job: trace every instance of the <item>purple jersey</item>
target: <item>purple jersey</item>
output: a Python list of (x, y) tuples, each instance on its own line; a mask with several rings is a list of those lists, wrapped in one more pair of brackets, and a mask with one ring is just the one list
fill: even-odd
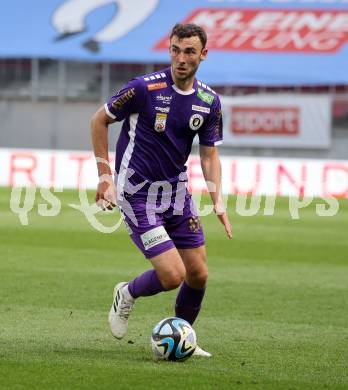
[(127, 169), (131, 169), (136, 173), (131, 178), (132, 183), (137, 184), (145, 180), (149, 182), (162, 181), (177, 182), (180, 173), (186, 171), (185, 165), (191, 150), (194, 137), (198, 134), (200, 145), (213, 146), (222, 144), (222, 125), (221, 104), (218, 96), (210, 87), (195, 79), (192, 91), (182, 91), (175, 86), (171, 74), (171, 68), (165, 70), (133, 79), (114, 96), (105, 103), (105, 110), (112, 119), (119, 121), (124, 120), (121, 132), (116, 146), (116, 173), (120, 178)]

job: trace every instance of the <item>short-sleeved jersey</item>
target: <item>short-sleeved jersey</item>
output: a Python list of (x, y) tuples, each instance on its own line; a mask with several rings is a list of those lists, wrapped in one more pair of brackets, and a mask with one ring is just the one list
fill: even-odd
[(174, 84), (171, 74), (172, 69), (168, 68), (158, 72), (133, 79), (114, 96), (109, 99), (104, 105), (107, 115), (118, 122), (124, 120), (121, 132), (116, 147), (116, 158), (115, 169), (119, 176), (123, 170), (132, 169), (135, 173), (131, 180), (135, 185), (145, 180), (149, 182), (162, 181), (176, 182), (180, 173), (186, 170), (185, 164), (191, 151), (193, 139), (198, 134), (200, 145), (213, 146), (222, 144), (222, 120), (220, 99), (212, 89), (203, 83), (195, 79), (192, 91), (182, 91)]

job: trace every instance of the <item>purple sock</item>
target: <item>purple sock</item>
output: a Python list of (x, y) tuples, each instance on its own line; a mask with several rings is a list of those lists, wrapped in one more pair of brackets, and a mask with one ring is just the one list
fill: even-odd
[(201, 303), (203, 299), (205, 292), (205, 288), (201, 289), (196, 289), (192, 288), (185, 282), (183, 282), (180, 289), (176, 299), (175, 312), (177, 317), (184, 319), (192, 325), (197, 317), (201, 308)]
[(141, 296), (149, 296), (157, 294), (165, 290), (162, 285), (159, 279), (155, 270), (152, 269), (145, 272), (131, 281), (128, 285), (128, 289), (130, 294), (133, 298), (137, 298)]

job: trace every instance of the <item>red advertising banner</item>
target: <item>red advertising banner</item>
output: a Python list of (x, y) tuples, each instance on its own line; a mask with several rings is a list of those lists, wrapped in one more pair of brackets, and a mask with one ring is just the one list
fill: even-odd
[(242, 106), (232, 106), (231, 109), (232, 118), (230, 127), (230, 131), (236, 135), (295, 135), (299, 134), (300, 128), (300, 114), (299, 107), (282, 107)]
[(221, 99), (224, 127), (223, 144), (227, 146), (273, 148), (288, 148), (325, 149), (330, 147), (331, 141), (331, 99), (329, 95), (323, 94), (288, 94), (284, 93), (272, 94), (263, 94), (227, 97), (222, 95)]
[[(300, 52), (315, 53), (332, 53), (338, 51), (348, 40), (348, 12), (337, 10), (315, 10), (311, 9), (305, 10), (283, 9), (246, 9), (224, 8), (201, 8), (196, 10), (187, 17), (184, 22), (198, 24), (205, 28), (208, 34), (209, 49), (224, 51)], [(155, 45), (156, 49), (168, 49), (168, 37), (164, 37)]]
[[(222, 170), (222, 188), (224, 194), (244, 194), (282, 196), (311, 196), (348, 198), (348, 161), (279, 158), (233, 157), (221, 156)], [(95, 159), (91, 152), (4, 149), (0, 149), (0, 162), (2, 169), (2, 174), (0, 178), (0, 186), (37, 187), (61, 189), (70, 188), (83, 188), (96, 189), (98, 181)], [(202, 171), (199, 156), (194, 155), (189, 158), (187, 165), (190, 191), (196, 193), (206, 190), (206, 185)], [(113, 163), (115, 155), (110, 153), (111, 158)]]

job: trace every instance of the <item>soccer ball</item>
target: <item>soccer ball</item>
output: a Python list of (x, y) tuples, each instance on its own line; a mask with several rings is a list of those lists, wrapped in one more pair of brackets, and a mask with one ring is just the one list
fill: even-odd
[(173, 361), (183, 361), (190, 357), (194, 353), (196, 346), (196, 333), (190, 324), (185, 320), (175, 317), (172, 317), (161, 320), (153, 329), (151, 337), (151, 343), (152, 349), (156, 358), (159, 359)]

